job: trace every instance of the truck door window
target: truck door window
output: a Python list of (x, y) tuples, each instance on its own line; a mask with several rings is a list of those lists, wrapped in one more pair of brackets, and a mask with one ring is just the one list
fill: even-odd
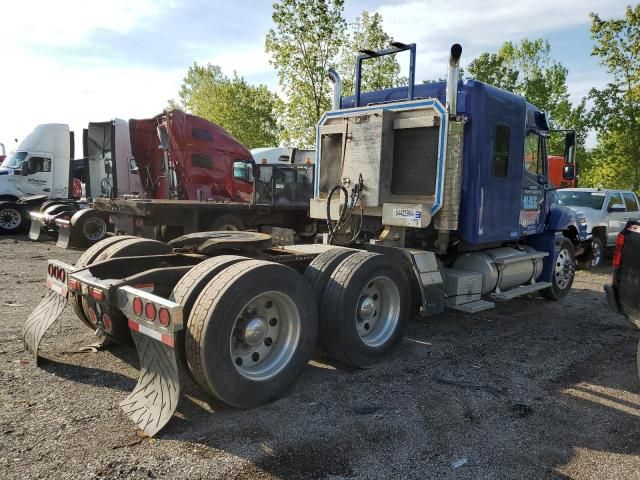
[(624, 192), (623, 195), (626, 208), (627, 212), (637, 212), (638, 210), (638, 206), (637, 201), (634, 194), (629, 192)]
[(510, 139), (510, 127), (503, 125), (497, 125), (496, 128), (494, 140), (493, 167), (494, 176), (503, 178), (507, 177), (510, 146), (509, 137)]
[(615, 205), (624, 205), (621, 197), (620, 193), (612, 193), (607, 204), (607, 209), (608, 209)]
[(30, 157), (27, 162), (28, 162), (28, 169), (30, 174), (34, 174), (40, 172), (51, 172), (51, 159), (44, 157)]
[(525, 143), (524, 162), (526, 170), (531, 173), (536, 175), (540, 175), (544, 174), (544, 167), (542, 151), (542, 137), (532, 132), (527, 134)]

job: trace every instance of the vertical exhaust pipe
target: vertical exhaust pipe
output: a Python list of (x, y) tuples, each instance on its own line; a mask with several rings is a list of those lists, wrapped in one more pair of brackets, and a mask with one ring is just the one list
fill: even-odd
[(339, 110), (341, 107), (341, 100), (343, 92), (343, 84), (339, 74), (333, 69), (328, 69), (328, 75), (329, 79), (332, 83), (332, 110)]
[(462, 50), (461, 45), (456, 43), (451, 46), (447, 78), (446, 103), (447, 110), (450, 116), (455, 116), (457, 112), (457, 89), (459, 78), (459, 67)]

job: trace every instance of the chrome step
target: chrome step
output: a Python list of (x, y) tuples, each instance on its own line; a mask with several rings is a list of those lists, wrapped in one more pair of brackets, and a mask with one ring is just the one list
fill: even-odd
[(490, 295), (493, 299), (498, 300), (510, 300), (517, 297), (544, 289), (552, 286), (551, 282), (538, 282), (536, 283), (518, 287), (502, 292), (498, 293), (494, 293)]
[(467, 313), (475, 313), (486, 310), (492, 309), (495, 307), (495, 303), (490, 301), (482, 300), (478, 300), (459, 305), (449, 305), (448, 308), (449, 308)]
[(527, 260), (540, 259), (548, 256), (550, 254), (547, 252), (543, 252), (537, 251), (535, 252), (522, 252), (521, 254), (499, 259), (492, 258), (492, 262), (498, 265), (505, 265), (523, 261)]

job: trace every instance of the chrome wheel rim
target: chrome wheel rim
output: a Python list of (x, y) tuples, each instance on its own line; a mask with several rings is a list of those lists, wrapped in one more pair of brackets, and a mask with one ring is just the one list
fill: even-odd
[(269, 291), (256, 296), (243, 307), (234, 324), (230, 340), (230, 353), (232, 361), (237, 371), (245, 378), (256, 381), (264, 381), (272, 378), (284, 369), (289, 363), (297, 350), (301, 331), (301, 321), (298, 309), (294, 301), (287, 295), (281, 292)]
[(102, 218), (98, 217), (93, 217), (84, 222), (82, 228), (82, 232), (84, 237), (89, 240), (93, 241), (97, 241), (102, 239), (106, 235), (107, 227), (106, 222)]
[(556, 285), (562, 290), (566, 289), (573, 277), (575, 266), (572, 258), (568, 250), (566, 248), (561, 250), (556, 259), (554, 275)]
[(7, 230), (13, 230), (18, 228), (22, 221), (22, 217), (21, 213), (17, 210), (12, 208), (7, 208), (0, 211), (0, 227), (1, 227)]
[(398, 326), (400, 314), (400, 292), (394, 281), (385, 276), (378, 276), (368, 282), (360, 294), (355, 313), (357, 331), (360, 338), (367, 346), (375, 348), (384, 344), (393, 336)]

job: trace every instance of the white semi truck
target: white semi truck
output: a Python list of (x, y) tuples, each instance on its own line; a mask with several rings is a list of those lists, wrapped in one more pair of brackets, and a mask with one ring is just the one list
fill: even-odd
[(40, 124), (19, 144), (15, 152), (6, 158), (0, 169), (0, 233), (9, 234), (19, 233), (27, 229), (31, 220), (32, 226), (29, 236), (33, 239), (38, 239), (42, 231), (57, 230), (59, 226), (83, 223), (77, 230), (88, 243), (98, 241), (107, 234), (107, 221), (89, 207), (90, 198), (98, 196), (113, 196), (123, 193), (141, 192), (142, 188), (131, 152), (127, 121), (119, 119), (103, 122), (93, 122), (84, 132), (84, 158), (74, 161), (75, 137), (67, 124)]

